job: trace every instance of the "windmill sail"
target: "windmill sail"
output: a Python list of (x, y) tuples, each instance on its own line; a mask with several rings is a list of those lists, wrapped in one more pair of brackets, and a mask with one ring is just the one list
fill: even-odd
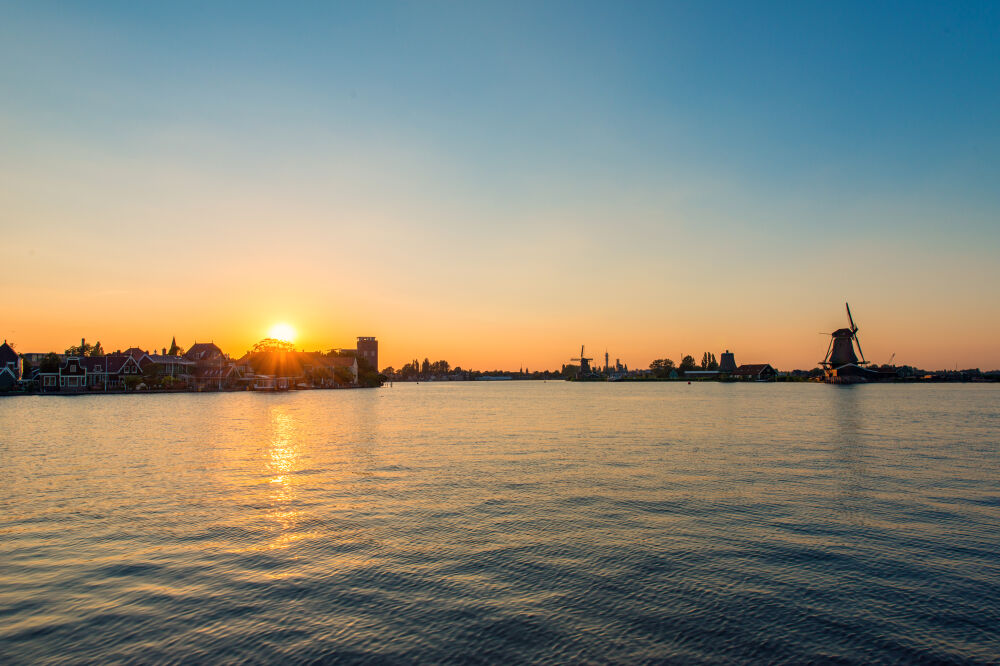
[(845, 302), (845, 304), (854, 342), (857, 346), (858, 352), (861, 355), (861, 364), (867, 363), (863, 354), (857, 334), (858, 328), (853, 320), (849, 306), (849, 304)]

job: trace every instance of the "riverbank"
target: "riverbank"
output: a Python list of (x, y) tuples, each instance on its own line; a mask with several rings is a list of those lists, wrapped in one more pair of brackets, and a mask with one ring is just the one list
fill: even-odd
[(48, 391), (14, 391), (0, 392), (0, 397), (25, 396), (61, 396), (65, 397), (88, 396), (152, 395), (163, 394), (207, 394), (230, 393), (288, 393), (304, 391), (345, 390), (375, 388), (379, 386), (349, 385), (343, 386), (335, 386), (319, 387), (315, 386), (277, 389), (233, 388), (212, 389), (208, 388), (194, 389), (141, 389), (125, 390), (119, 389), (103, 391), (58, 390)]

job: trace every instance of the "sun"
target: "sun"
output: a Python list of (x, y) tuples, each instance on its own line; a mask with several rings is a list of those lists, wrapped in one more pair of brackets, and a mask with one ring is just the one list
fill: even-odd
[(295, 329), (291, 325), (281, 322), (273, 325), (269, 330), (268, 337), (286, 342), (294, 342), (296, 335)]

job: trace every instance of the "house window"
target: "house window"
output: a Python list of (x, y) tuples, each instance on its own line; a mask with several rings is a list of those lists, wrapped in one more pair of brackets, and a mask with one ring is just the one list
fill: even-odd
[(98, 365), (94, 367), (96, 372), (101, 372), (102, 370), (102, 366)]
[(50, 375), (51, 376), (45, 376), (44, 379), (44, 385), (47, 386), (54, 386), (55, 384), (55, 377)]

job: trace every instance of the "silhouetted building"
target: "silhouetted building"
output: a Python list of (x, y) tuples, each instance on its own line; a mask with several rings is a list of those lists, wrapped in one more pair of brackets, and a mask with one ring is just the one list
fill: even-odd
[(8, 343), (5, 341), (0, 347), (0, 390), (11, 390), (21, 378), (23, 365), (20, 357)]
[(378, 342), (376, 337), (370, 336), (365, 337), (359, 336), (357, 339), (357, 357), (368, 362), (375, 371), (379, 371), (378, 358)]
[(731, 376), (740, 379), (760, 381), (773, 381), (777, 374), (775, 369), (768, 364), (746, 364), (738, 367), (736, 371)]
[(727, 350), (721, 354), (721, 358), (718, 369), (720, 374), (734, 374), (737, 370), (737, 366), (735, 362), (734, 354), (728, 350)]
[(213, 343), (194, 343), (191, 347), (184, 355), (185, 359), (195, 362), (217, 360), (224, 356), (221, 349)]

